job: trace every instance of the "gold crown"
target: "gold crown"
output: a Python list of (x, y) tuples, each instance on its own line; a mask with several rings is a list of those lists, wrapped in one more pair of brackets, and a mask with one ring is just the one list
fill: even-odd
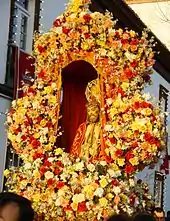
[(100, 103), (101, 92), (100, 89), (100, 82), (98, 78), (88, 83), (88, 85), (87, 85), (85, 93), (87, 101), (90, 102), (96, 102)]

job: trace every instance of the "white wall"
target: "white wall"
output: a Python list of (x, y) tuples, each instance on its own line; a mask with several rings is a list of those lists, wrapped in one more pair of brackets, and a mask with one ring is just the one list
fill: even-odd
[(40, 24), (42, 24), (41, 32), (47, 32), (52, 26), (53, 22), (57, 16), (58, 17), (65, 9), (65, 4), (69, 3), (68, 2), (68, 0), (44, 0), (44, 4), (43, 2), (42, 5), (43, 11), (42, 9), (41, 14), (42, 18), (40, 20)]
[(159, 2), (147, 3), (135, 4), (131, 4), (130, 6), (138, 15), (143, 22), (147, 25), (149, 29), (151, 29), (154, 34), (170, 49), (170, 38), (169, 40), (170, 32), (170, 1), (166, 0), (164, 1), (166, 2)]
[(0, 0), (0, 19), (1, 23), (0, 36), (0, 83), (4, 83), (6, 71), (6, 66), (7, 50), (8, 38), (9, 28), (10, 10), (10, 0)]
[[(5, 165), (6, 156), (7, 142), (7, 133), (6, 129), (4, 125), (6, 120), (6, 116), (5, 114), (1, 114), (0, 117), (0, 191), (2, 190), (3, 184), (3, 173)], [(11, 100), (4, 97), (0, 94), (0, 113), (5, 113), (10, 108)]]

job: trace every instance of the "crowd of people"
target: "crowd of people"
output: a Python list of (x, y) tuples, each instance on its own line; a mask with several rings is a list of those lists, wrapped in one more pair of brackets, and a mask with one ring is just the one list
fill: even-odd
[[(35, 216), (34, 211), (32, 207), (31, 202), (27, 199), (14, 193), (8, 192), (2, 192), (4, 193), (0, 193), (0, 221), (33, 221), (35, 220)], [(154, 208), (152, 212), (150, 213), (146, 213), (140, 212), (142, 213), (135, 214), (131, 217), (125, 214), (115, 215), (114, 215), (107, 220), (108, 221), (170, 221), (170, 212), (167, 213), (167, 217), (165, 219), (165, 214), (162, 208)]]

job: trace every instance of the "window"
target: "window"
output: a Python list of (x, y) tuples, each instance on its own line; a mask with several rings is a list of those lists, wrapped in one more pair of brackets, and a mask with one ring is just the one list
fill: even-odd
[[(167, 112), (168, 110), (168, 94), (169, 92), (164, 86), (160, 85), (159, 92), (159, 101), (160, 99), (161, 107), (163, 112)], [(170, 155), (170, 151), (168, 147), (168, 132), (166, 132), (165, 137), (165, 145), (166, 143), (167, 151), (168, 155)], [(165, 114), (164, 119), (164, 123), (166, 127), (167, 125), (167, 117)]]
[(13, 13), (12, 22), (11, 26), (12, 25), (11, 29), (12, 31), (11, 35), (12, 39), (11, 39), (13, 44), (14, 43), (23, 50), (26, 50), (27, 33), (28, 23), (28, 19), (30, 15), (29, 16), (28, 7), (28, 0), (15, 0)]

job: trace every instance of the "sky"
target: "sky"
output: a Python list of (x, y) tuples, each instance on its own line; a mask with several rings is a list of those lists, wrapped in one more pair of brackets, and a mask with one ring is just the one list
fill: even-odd
[(44, 0), (44, 3), (42, 3), (42, 7), (43, 9), (41, 13), (41, 16), (43, 16), (43, 18), (41, 18), (40, 23), (41, 23), (43, 27), (42, 30), (43, 32), (47, 32), (52, 26), (53, 22), (57, 16), (58, 16), (63, 12), (65, 8), (65, 4), (68, 3), (68, 0)]

